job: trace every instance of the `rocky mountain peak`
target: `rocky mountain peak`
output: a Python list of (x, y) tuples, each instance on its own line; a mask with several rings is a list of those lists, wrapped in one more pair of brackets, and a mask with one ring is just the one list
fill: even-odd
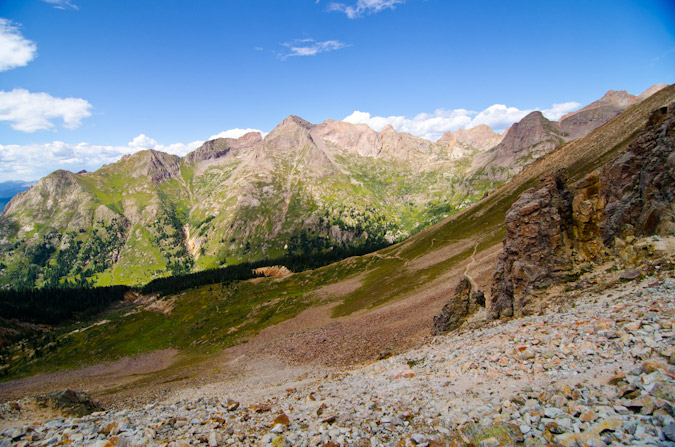
[(249, 132), (237, 139), (231, 138), (219, 138), (208, 141), (194, 151), (185, 156), (186, 163), (195, 163), (207, 160), (214, 160), (224, 156), (233, 151), (236, 151), (251, 147), (262, 142), (262, 135), (258, 132)]
[(502, 139), (505, 134), (499, 134), (493, 131), (488, 125), (483, 124), (467, 129), (459, 129), (454, 133), (450, 131), (444, 133), (442, 137), (437, 142), (442, 143), (446, 143), (453, 147), (458, 144), (464, 146), (472, 147), (481, 151), (489, 149), (497, 145)]
[(665, 88), (669, 86), (669, 85), (664, 83), (660, 83), (651, 86), (642, 93), (641, 94), (637, 96), (638, 102), (640, 102), (646, 99), (652, 95)]
[(145, 176), (151, 179), (153, 182), (158, 183), (169, 179), (178, 177), (180, 172), (180, 157), (153, 149), (146, 149), (121, 158), (120, 162), (109, 165), (102, 168), (104, 173), (123, 169), (134, 177)]
[(569, 113), (563, 116), (560, 120), (561, 123), (567, 119), (575, 115), (592, 110), (603, 109), (609, 109), (614, 112), (612, 116), (606, 119), (607, 120), (625, 110), (632, 105), (640, 102), (657, 92), (668, 86), (668, 84), (655, 84), (637, 96), (630, 94), (625, 90), (616, 91), (612, 90), (607, 91), (603, 97), (578, 110)]
[(299, 139), (301, 135), (308, 136), (310, 131), (314, 126), (314, 125), (299, 117), (294, 115), (290, 115), (285, 119), (270, 132), (265, 139), (268, 144), (272, 141), (282, 138), (282, 139), (289, 138), (294, 138)]
[(383, 134), (388, 133), (395, 133), (396, 131), (394, 127), (390, 124), (389, 124), (382, 128), (379, 133)]
[(555, 133), (561, 133), (552, 122), (545, 118), (540, 111), (534, 111), (527, 115), (519, 122), (512, 125), (505, 134), (498, 146), (507, 153), (516, 153), (524, 148), (532, 146), (550, 138), (551, 130)]
[(313, 125), (307, 121), (302, 118), (295, 115), (290, 115), (282, 121), (278, 127), (299, 126), (303, 127), (307, 129), (311, 128)]

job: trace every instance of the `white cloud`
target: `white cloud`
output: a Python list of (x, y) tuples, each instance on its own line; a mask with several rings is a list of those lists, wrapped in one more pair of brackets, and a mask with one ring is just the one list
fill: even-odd
[[(43, 144), (9, 145), (0, 145), (0, 177), (4, 180), (35, 180), (44, 176), (57, 169), (64, 169), (77, 172), (83, 169), (93, 171), (105, 164), (114, 162), (124, 155), (131, 154), (144, 149), (153, 149), (179, 156), (183, 156), (203, 145), (204, 141), (195, 141), (187, 143), (180, 142), (166, 145), (161, 144), (145, 134), (140, 134), (123, 146), (101, 145), (83, 142), (79, 143), (67, 143), (59, 141)], [(253, 129), (230, 129), (213, 136), (209, 139), (217, 138), (221, 135), (232, 138), (250, 131), (260, 131)]]
[(468, 127), (474, 127), (478, 125), (485, 124), (494, 129), (503, 130), (524, 117), (533, 110), (520, 110), (515, 107), (508, 107), (505, 105), (499, 104), (495, 104), (476, 114)]
[(541, 110), (543, 114), (547, 119), (556, 121), (560, 119), (564, 115), (580, 107), (582, 104), (575, 102), (567, 102), (565, 103), (557, 104), (553, 104), (553, 108)]
[[(479, 112), (462, 109), (449, 110), (439, 109), (431, 113), (422, 113), (410, 119), (404, 116), (390, 116), (386, 117), (374, 116), (367, 112), (355, 111), (343, 120), (352, 123), (363, 123), (378, 131), (388, 125), (394, 127), (397, 131), (409, 133), (435, 142), (446, 131), (455, 131), (461, 128), (468, 129), (484, 123), (497, 132), (502, 132), (514, 123), (519, 121), (534, 110), (521, 110), (515, 107), (510, 107), (500, 104), (495, 104)], [(577, 108), (581, 105), (572, 101), (561, 104), (555, 104), (549, 109), (542, 110), (543, 115), (552, 120), (557, 120), (566, 113)]]
[(65, 10), (65, 9), (69, 9), (78, 10), (78, 6), (74, 4), (71, 0), (42, 0), (43, 2), (54, 5), (54, 8)]
[(234, 128), (209, 137), (209, 140), (220, 138), (239, 138), (244, 135), (251, 132), (255, 132), (260, 133), (263, 137), (267, 135), (267, 133), (262, 131), (258, 129), (253, 129), (249, 128), (245, 129), (238, 128)]
[(348, 18), (352, 19), (360, 17), (364, 15), (373, 14), (381, 11), (385, 9), (394, 9), (396, 5), (404, 3), (405, 0), (357, 0), (353, 6), (350, 6), (343, 3), (335, 2), (329, 4), (328, 9), (330, 11), (337, 11), (345, 13)]
[(337, 40), (332, 40), (320, 42), (309, 38), (307, 39), (301, 39), (290, 42), (282, 43), (283, 46), (287, 48), (287, 51), (279, 54), (280, 59), (285, 60), (289, 57), (294, 56), (314, 56), (321, 53), (330, 52), (350, 46)]
[(157, 141), (151, 138), (144, 134), (141, 134), (136, 137), (130, 142), (127, 144), (131, 147), (141, 149), (153, 149), (158, 145)]
[(8, 92), (0, 91), (0, 121), (9, 121), (13, 129), (25, 132), (32, 132), (54, 128), (53, 120), (62, 119), (64, 128), (74, 129), (80, 126), (82, 119), (91, 116), (90, 108), (93, 107), (86, 100), (78, 98), (56, 98), (46, 93), (32, 93), (24, 89), (15, 89)]
[(35, 57), (37, 48), (35, 43), (23, 37), (17, 27), (10, 21), (0, 17), (0, 72), (14, 68), (27, 65)]

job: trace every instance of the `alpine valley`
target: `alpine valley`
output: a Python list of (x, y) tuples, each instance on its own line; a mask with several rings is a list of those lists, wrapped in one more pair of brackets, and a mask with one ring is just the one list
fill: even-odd
[(182, 158), (147, 149), (91, 173), (56, 171), (10, 201), (1, 218), (3, 268), (0, 304), (0, 447), (61, 445), (106, 447), (269, 446), (444, 446), (675, 446), (675, 85), (659, 85), (638, 96), (611, 90), (601, 99), (553, 123), (535, 111), (500, 135), (483, 126), (447, 134), (434, 143), (384, 127), (379, 133), (365, 126), (332, 121), (314, 125), (292, 115), (262, 139), (260, 134), (211, 141)]
[(339, 250), (344, 254), (363, 253), (397, 242), (471, 205), (522, 170), (524, 166), (572, 140), (583, 136), (666, 86), (657, 84), (637, 97), (622, 91), (609, 91), (603, 98), (554, 122), (534, 111), (500, 135), (484, 125), (445, 134), (435, 142), (398, 132), (389, 125), (377, 133), (366, 125), (328, 120), (316, 125), (291, 115), (263, 138), (259, 133), (248, 133), (239, 139), (212, 139), (183, 158), (150, 149), (138, 152), (88, 174), (55, 171), (9, 201), (0, 218), (0, 285), (18, 289), (69, 285), (142, 285), (152, 279), (252, 261), (280, 259), (285, 256), (323, 256)]

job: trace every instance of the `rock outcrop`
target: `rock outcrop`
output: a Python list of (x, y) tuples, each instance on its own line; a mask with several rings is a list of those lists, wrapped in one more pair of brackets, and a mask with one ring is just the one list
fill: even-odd
[(488, 318), (495, 318), (526, 315), (534, 312), (544, 288), (570, 275), (581, 264), (601, 260), (608, 254), (630, 262), (634, 256), (625, 253), (634, 236), (675, 233), (675, 103), (654, 112), (643, 131), (630, 142), (624, 154), (569, 187), (563, 170), (542, 178), (540, 188), (526, 190), (512, 206), (506, 217), (506, 236), (504, 240), (504, 250), (495, 269)]
[(456, 286), (454, 294), (450, 301), (445, 305), (440, 313), (434, 317), (434, 321), (432, 331), (432, 335), (440, 335), (456, 329), (471, 315), (478, 311), (480, 308), (485, 306), (485, 298), (482, 291), (478, 291), (472, 292), (472, 284), (465, 275)]
[(564, 171), (559, 171), (542, 179), (540, 189), (527, 189), (512, 206), (506, 217), (506, 236), (504, 240), (504, 250), (495, 269), (492, 290), (492, 299), (488, 314), (489, 318), (518, 316), (532, 312), (531, 306), (535, 301), (536, 290), (543, 288), (551, 284), (562, 274), (571, 268), (571, 257), (566, 245), (572, 225), (572, 194), (565, 184), (566, 180)]
[(675, 103), (669, 107), (656, 110), (650, 120), (648, 130), (637, 137), (630, 143), (625, 154), (604, 167), (601, 174), (603, 180), (600, 194), (607, 203), (605, 210), (605, 220), (601, 225), (604, 244), (612, 248), (615, 237), (620, 237), (628, 224), (632, 227), (636, 236), (644, 236), (654, 234), (672, 234), (675, 229)]

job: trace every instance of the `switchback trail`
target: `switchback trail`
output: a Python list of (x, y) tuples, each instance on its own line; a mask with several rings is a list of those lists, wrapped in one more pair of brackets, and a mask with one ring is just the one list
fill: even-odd
[(464, 276), (466, 276), (469, 280), (474, 291), (478, 290), (477, 284), (476, 283), (472, 276), (470, 276), (469, 271), (472, 265), (476, 263), (475, 256), (480, 241), (476, 241), (473, 252), (471, 256), (471, 261), (466, 267), (464, 272)]

